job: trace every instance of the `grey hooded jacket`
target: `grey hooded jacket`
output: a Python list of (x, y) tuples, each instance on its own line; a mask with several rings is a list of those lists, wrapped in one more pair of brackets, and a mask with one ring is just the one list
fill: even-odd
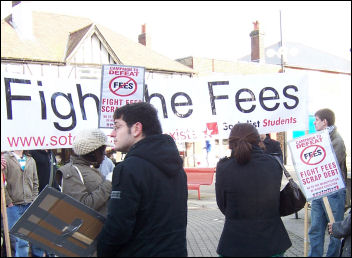
[(332, 226), (332, 232), (333, 236), (337, 238), (341, 238), (343, 237), (345, 238), (343, 247), (342, 248), (342, 253), (341, 257), (350, 257), (351, 255), (351, 213), (349, 213), (343, 221), (334, 223)]
[(6, 179), (5, 195), (6, 199), (6, 205), (9, 205), (11, 203), (15, 205), (31, 203), (38, 195), (38, 191), (39, 183), (37, 174), (37, 170), (35, 161), (32, 157), (28, 156), (24, 170), (22, 170), (20, 164), (17, 159), (12, 152), (6, 152), (4, 155), (7, 165), (4, 171), (4, 175)]
[(336, 126), (330, 134), (330, 137), (336, 157), (338, 161), (342, 173), (345, 181), (346, 183), (347, 175), (346, 154), (346, 148), (343, 140), (341, 136), (337, 131), (337, 130)]

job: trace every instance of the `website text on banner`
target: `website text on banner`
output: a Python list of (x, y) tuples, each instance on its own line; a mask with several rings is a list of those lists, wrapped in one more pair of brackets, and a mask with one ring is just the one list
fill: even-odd
[(323, 131), (300, 137), (288, 142), (297, 176), (301, 187), (308, 201), (321, 198), (332, 194), (345, 188), (345, 186), (339, 165), (327, 130), (323, 130)]
[[(308, 126), (307, 90), (308, 84), (306, 77), (288, 74), (275, 74), (273, 75), (241, 76), (223, 76), (219, 78), (168, 78), (156, 80), (152, 79), (146, 81), (145, 101), (150, 102), (157, 108), (164, 132), (169, 134), (177, 141), (190, 141), (203, 140), (210, 137), (217, 138), (227, 138), (232, 126), (239, 122), (249, 122), (255, 124), (261, 133), (291, 130), (306, 130)], [(46, 77), (35, 77), (23, 75), (1, 73), (1, 150), (30, 149), (42, 149), (71, 148), (76, 132), (84, 128), (96, 128), (98, 124), (98, 119), (107, 105), (100, 101), (101, 80), (68, 80)], [(109, 104), (109, 108), (119, 107), (120, 103)]]
[(26, 149), (40, 149), (71, 148), (75, 136), (75, 132), (82, 129), (87, 128), (97, 128), (99, 100), (98, 95), (100, 88), (100, 81), (84, 80), (77, 81), (60, 79), (53, 77), (36, 77), (25, 75), (11, 74), (1, 73), (1, 151), (7, 150)]
[(159, 118), (162, 124), (164, 132), (169, 134), (177, 141), (201, 141), (208, 138), (227, 138), (234, 124), (239, 123), (252, 123), (260, 133), (268, 133), (292, 130), (308, 130), (308, 80), (307, 76), (292, 74), (273, 74), (265, 75), (230, 76), (195, 78), (165, 79), (148, 79), (144, 98), (159, 110)]
[(116, 109), (127, 104), (143, 101), (144, 91), (144, 85), (145, 69), (142, 67), (115, 65), (102, 65), (102, 71), (101, 86), (99, 122), (98, 127), (101, 128), (112, 128), (114, 124), (113, 118), (113, 114)]

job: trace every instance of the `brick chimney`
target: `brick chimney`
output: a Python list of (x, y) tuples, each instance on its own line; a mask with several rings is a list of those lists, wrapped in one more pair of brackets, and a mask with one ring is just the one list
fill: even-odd
[(151, 41), (149, 36), (147, 35), (146, 30), (146, 24), (143, 24), (142, 27), (142, 31), (140, 35), (138, 37), (138, 42), (143, 45), (147, 47), (151, 47)]
[(259, 23), (260, 22), (257, 21), (253, 22), (254, 26), (254, 30), (250, 33), (251, 41), (251, 61), (254, 62), (265, 62), (265, 57), (264, 38), (264, 33), (260, 32), (259, 27)]

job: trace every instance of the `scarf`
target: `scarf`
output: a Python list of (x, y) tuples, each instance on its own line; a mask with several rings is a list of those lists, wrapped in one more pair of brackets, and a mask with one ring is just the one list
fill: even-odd
[(335, 128), (335, 126), (333, 125), (326, 127), (326, 131), (327, 129), (330, 135), (331, 134)]

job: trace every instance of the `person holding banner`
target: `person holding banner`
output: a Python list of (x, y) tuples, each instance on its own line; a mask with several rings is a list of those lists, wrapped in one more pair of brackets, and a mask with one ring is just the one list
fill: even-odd
[[(36, 164), (34, 160), (28, 153), (23, 150), (14, 150), (16, 151), (6, 152), (3, 157), (6, 162), (5, 166), (2, 166), (5, 178), (5, 193), (7, 209), (6, 209), (9, 229), (11, 229), (16, 222), (23, 214), (38, 195), (39, 180), (38, 180)], [(17, 257), (28, 257), (29, 253), (29, 242), (17, 237), (12, 237), (12, 239), (15, 243), (15, 251), (14, 255)], [(32, 245), (32, 256), (43, 256), (44, 252), (40, 249)]]
[[(38, 149), (36, 150), (29, 150), (29, 154), (32, 156), (36, 163), (38, 177), (39, 183), (39, 195), (43, 189), (48, 185), (55, 188), (55, 189), (60, 190), (58, 185), (55, 179), (55, 174), (57, 169), (56, 160), (55, 156), (52, 150), (47, 149), (43, 149), (43, 150)], [(55, 255), (51, 253), (49, 253), (45, 251), (45, 256), (52, 257), (56, 256)], [(33, 258), (37, 256), (32, 254)]]
[[(5, 236), (2, 234), (6, 234), (5, 231), (3, 221), (3, 214), (1, 214), (1, 235), (2, 239), (4, 237), (5, 242), (2, 242), (1, 249), (1, 255), (2, 257), (6, 257), (8, 256), (7, 252), (11, 252), (11, 254), (15, 254), (15, 246), (16, 240), (15, 242), (14, 236), (9, 236), (10, 239), (9, 248), (7, 248), (6, 243)], [(1, 152), (1, 171), (2, 171), (6, 168), (7, 164), (5, 159), (4, 157), (4, 153), (6, 152)], [(6, 186), (6, 179), (4, 174), (2, 172), (2, 178), (4, 186)], [(4, 190), (4, 192), (2, 194), (6, 192)]]
[(340, 255), (342, 257), (351, 257), (351, 208), (349, 212), (349, 213), (345, 218), (343, 221), (341, 221), (333, 223), (328, 223), (328, 230), (330, 235), (332, 235), (337, 238), (343, 238), (342, 243), (342, 245)]
[(56, 173), (56, 179), (60, 186), (62, 192), (72, 197), (87, 206), (99, 212), (103, 215), (106, 215), (108, 202), (111, 192), (111, 175), (107, 175), (106, 180), (97, 168), (101, 164), (104, 158), (106, 146), (111, 146), (106, 135), (100, 129), (86, 129), (78, 133), (73, 143), (73, 148), (74, 154), (71, 155), (70, 162), (58, 169)]
[(1, 152), (1, 170), (4, 170), (6, 167), (6, 160), (4, 158), (4, 154), (5, 153)]
[(218, 254), (225, 257), (258, 257), (283, 256), (284, 252), (289, 249), (292, 244), (280, 216), (279, 210), (280, 200), (280, 189), (283, 171), (281, 167), (277, 161), (269, 154), (265, 154), (259, 146), (260, 141), (260, 137), (257, 130), (252, 124), (246, 123), (238, 123), (232, 128), (229, 139), (229, 147), (231, 150), (231, 157), (227, 157), (220, 160), (217, 165), (216, 172), (216, 180), (215, 187), (217, 204), (220, 210), (225, 216), (225, 224), (219, 242), (217, 249)]
[(271, 139), (270, 134), (260, 134), (260, 138), (262, 143), (263, 143), (263, 147), (264, 153), (271, 154), (269, 155), (274, 155), (279, 157), (282, 163), (283, 163), (283, 155), (282, 150), (280, 146), (280, 142), (275, 140)]
[(39, 182), (39, 193), (44, 189), (46, 185), (48, 185), (55, 188), (55, 189), (59, 190), (59, 187), (55, 179), (55, 175), (57, 168), (57, 164), (55, 156), (52, 150), (46, 149), (42, 149), (44, 150), (30, 150), (29, 153), (34, 159), (36, 163)]
[[(347, 172), (346, 159), (346, 150), (344, 142), (337, 130), (335, 123), (335, 113), (328, 108), (318, 110), (315, 114), (315, 119), (314, 123), (316, 131), (328, 130), (335, 154), (339, 164), (340, 170), (346, 183)], [(311, 205), (311, 224), (309, 232), (310, 248), (308, 256), (311, 257), (322, 257), (324, 249), (324, 241), (325, 233), (329, 219), (322, 198), (318, 199), (312, 200)], [(342, 190), (327, 196), (335, 221), (339, 221), (343, 220), (345, 204), (346, 190)], [(326, 256), (329, 257), (338, 257), (341, 243), (340, 240), (330, 235), (330, 240)]]
[(109, 257), (121, 256), (126, 257), (132, 256), (137, 257), (183, 257), (187, 256), (186, 228), (187, 224), (187, 201), (188, 195), (186, 174), (183, 168), (183, 163), (173, 138), (166, 134), (162, 134), (162, 129), (158, 118), (157, 111), (151, 104), (144, 102), (124, 105), (114, 111), (114, 129), (111, 135), (114, 139), (115, 149), (122, 152), (127, 152), (124, 160), (116, 165), (113, 174), (111, 198), (109, 202), (108, 215), (102, 230), (98, 236), (97, 249), (98, 256)]
[(99, 168), (98, 168), (101, 173), (104, 177), (105, 178), (109, 173), (113, 172), (115, 165), (111, 159), (105, 155), (104, 154), (104, 159), (102, 163), (100, 164)]

